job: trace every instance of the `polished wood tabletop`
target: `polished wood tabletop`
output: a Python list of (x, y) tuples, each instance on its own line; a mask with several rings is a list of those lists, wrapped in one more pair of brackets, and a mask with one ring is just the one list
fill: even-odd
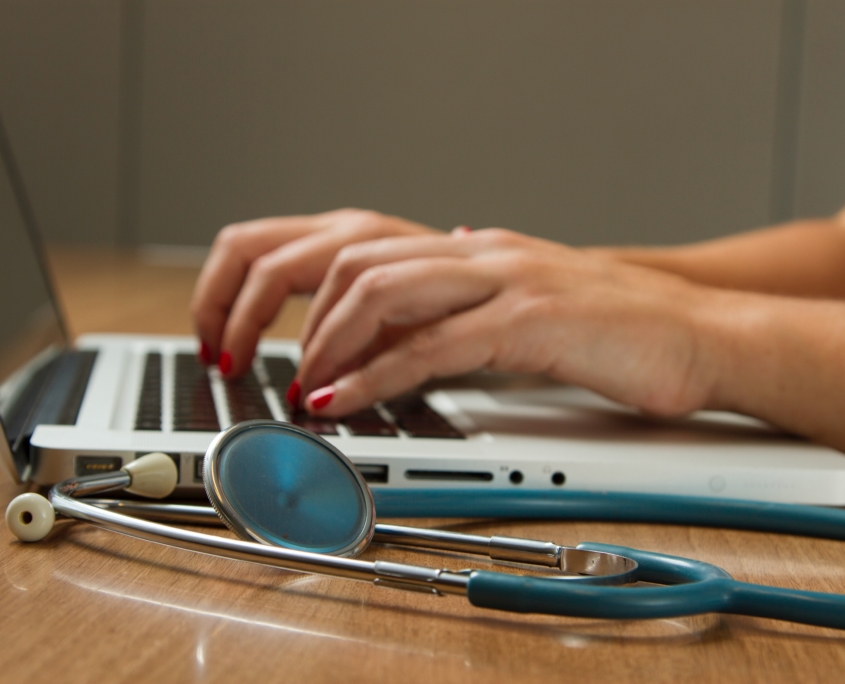
[[(628, 682), (841, 681), (845, 675), (845, 633), (768, 620), (715, 615), (683, 619), (643, 621), (608, 621), (511, 614), (475, 608), (462, 598), (407, 593), (346, 580), (322, 578), (206, 556), (129, 538), (80, 523), (61, 523), (42, 544), (22, 544), (2, 528), (0, 678), (1, 682), (481, 682), (608, 681)], [(614, 543), (703, 560), (726, 568), (736, 579), (779, 586), (845, 593), (845, 543), (789, 536), (663, 525), (504, 521), (418, 520), (411, 524), (477, 533), (522, 536), (571, 545), (587, 540)], [(106, 332), (190, 333), (187, 305), (198, 267), (151, 254), (54, 249), (51, 259), (72, 333)], [(486, 566), (482, 561), (445, 554), (430, 555), (373, 546), (363, 556), (455, 568)], [(294, 300), (269, 332), (277, 336), (295, 336), (307, 302)], [(0, 484), (3, 506), (20, 488), (7, 481)]]

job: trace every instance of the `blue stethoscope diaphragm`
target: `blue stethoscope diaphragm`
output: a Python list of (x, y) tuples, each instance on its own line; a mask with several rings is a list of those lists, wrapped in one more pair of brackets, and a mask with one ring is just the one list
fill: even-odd
[(209, 500), (227, 526), (240, 537), (295, 550), (351, 557), (358, 555), (369, 543), (373, 536), (375, 520), (374, 502), (368, 487), (355, 466), (338, 450), (325, 440), (292, 424), (263, 421), (247, 421), (222, 432), (209, 447), (203, 463), (203, 478)]

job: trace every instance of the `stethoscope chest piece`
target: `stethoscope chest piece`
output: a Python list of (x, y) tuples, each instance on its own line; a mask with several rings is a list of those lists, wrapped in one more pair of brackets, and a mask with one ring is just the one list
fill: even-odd
[(265, 421), (248, 421), (232, 427), (219, 434), (209, 448), (204, 459), (203, 477), (207, 494), (213, 506), (230, 529), (242, 538), (291, 549), (348, 557), (355, 557), (368, 545), (373, 536), (375, 520), (374, 503), (368, 487), (357, 469), (340, 451), (318, 436), (290, 424)]

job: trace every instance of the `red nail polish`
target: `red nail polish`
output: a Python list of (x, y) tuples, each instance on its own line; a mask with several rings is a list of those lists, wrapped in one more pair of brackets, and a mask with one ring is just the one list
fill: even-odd
[(199, 359), (202, 363), (207, 365), (211, 364), (212, 360), (210, 347), (207, 345), (205, 341), (201, 341), (200, 348), (198, 355)]
[(227, 375), (231, 371), (232, 367), (232, 357), (230, 351), (223, 351), (220, 355), (218, 363), (218, 367), (223, 375)]
[(298, 407), (300, 403), (301, 393), (301, 386), (298, 380), (294, 380), (290, 385), (286, 393), (286, 402), (293, 407)]
[(330, 403), (335, 393), (335, 389), (334, 386), (327, 386), (314, 391), (308, 397), (308, 399), (314, 409), (321, 409)]

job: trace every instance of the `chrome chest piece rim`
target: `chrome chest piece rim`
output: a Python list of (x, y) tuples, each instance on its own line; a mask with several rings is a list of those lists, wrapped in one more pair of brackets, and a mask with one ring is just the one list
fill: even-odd
[(225, 430), (215, 437), (206, 453), (203, 464), (203, 481), (209, 501), (227, 526), (240, 538), (301, 551), (308, 551), (344, 557), (356, 557), (367, 547), (373, 536), (375, 523), (374, 502), (369, 488), (355, 466), (335, 447), (317, 435), (291, 424), (264, 420), (242, 422)]

